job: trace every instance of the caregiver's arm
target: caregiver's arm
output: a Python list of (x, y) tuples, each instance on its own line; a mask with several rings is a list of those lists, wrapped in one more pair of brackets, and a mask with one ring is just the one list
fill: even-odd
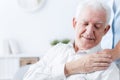
[(119, 41), (111, 53), (112, 55), (112, 59), (115, 60), (120, 59), (120, 41)]
[(110, 54), (111, 56), (113, 61), (118, 60), (116, 59), (120, 59), (120, 40), (115, 47), (116, 48), (110, 49), (106, 49), (99, 53)]

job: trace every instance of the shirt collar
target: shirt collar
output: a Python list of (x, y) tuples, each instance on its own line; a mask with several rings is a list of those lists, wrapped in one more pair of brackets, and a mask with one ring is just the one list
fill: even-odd
[(77, 51), (80, 52), (82, 51), (83, 53), (83, 51), (87, 53), (88, 54), (94, 53), (102, 50), (101, 45), (102, 44), (98, 44), (98, 45), (92, 48), (85, 50)]
[(76, 53), (82, 53), (80, 52), (84, 53), (82, 52), (89, 54), (97, 52), (102, 50), (101, 45), (102, 44), (98, 44), (98, 45), (92, 48), (85, 50), (81, 50)]
[[(83, 52), (88, 54), (97, 52), (102, 50), (101, 45), (101, 43), (99, 43), (99, 44), (92, 48), (85, 50), (80, 50), (76, 53), (83, 53)], [(69, 44), (69, 45), (70, 45), (74, 48), (73, 44), (74, 45), (73, 41), (71, 45), (71, 41)]]

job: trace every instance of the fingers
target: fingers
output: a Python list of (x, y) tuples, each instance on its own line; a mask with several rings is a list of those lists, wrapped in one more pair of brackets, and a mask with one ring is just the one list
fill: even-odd
[(93, 55), (88, 55), (88, 58), (86, 59), (88, 59), (85, 65), (85, 67), (89, 68), (85, 71), (91, 71), (89, 72), (96, 71), (103, 70), (107, 69), (110, 65), (112, 61), (111, 57), (105, 54), (91, 54)]
[(96, 71), (105, 70), (109, 67), (93, 67), (93, 71)]
[(94, 61), (96, 63), (111, 63), (112, 61), (112, 59), (110, 58), (94, 58), (93, 62)]
[(106, 54), (89, 54), (87, 55), (86, 55), (79, 59), (74, 62), (76, 62), (76, 66), (77, 66), (79, 67), (75, 67), (75, 71), (79, 71), (79, 73), (82, 73), (80, 72), (85, 73), (96, 71), (103, 70), (107, 69), (110, 65), (112, 61), (111, 56)]
[(104, 63), (97, 63), (93, 64), (87, 67), (84, 72), (87, 73), (96, 71), (105, 70), (109, 67), (110, 64)]
[(107, 54), (93, 54), (88, 57), (92, 60), (90, 61), (92, 61), (96, 63), (98, 62), (101, 63), (111, 63), (112, 61), (111, 55)]
[(119, 57), (120, 59), (119, 53), (119, 49), (113, 48), (115, 49), (105, 49), (102, 51), (97, 53), (104, 54), (111, 55), (111, 57), (113, 61), (118, 59)]
[(95, 63), (90, 66), (94, 67), (109, 67), (110, 65), (110, 63)]
[(111, 54), (109, 54), (97, 52), (97, 54), (93, 54), (93, 58), (94, 57), (100, 58), (98, 57), (105, 58), (112, 58)]

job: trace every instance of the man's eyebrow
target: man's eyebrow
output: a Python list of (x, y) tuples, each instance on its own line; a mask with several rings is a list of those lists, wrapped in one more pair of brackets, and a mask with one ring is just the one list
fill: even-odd
[(99, 21), (97, 22), (95, 23), (97, 24), (105, 24), (105, 22)]

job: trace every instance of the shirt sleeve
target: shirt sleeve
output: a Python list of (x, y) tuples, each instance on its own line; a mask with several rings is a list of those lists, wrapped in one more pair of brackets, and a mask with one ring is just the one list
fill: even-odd
[(39, 66), (36, 64), (32, 66), (31, 67), (25, 75), (24, 79), (22, 80), (63, 80), (67, 77), (64, 75), (64, 64), (60, 64), (55, 66), (49, 66), (39, 65)]
[(40, 61), (35, 64), (32, 65), (26, 73), (23, 80), (62, 80), (66, 79), (66, 77), (64, 73), (64, 69), (65, 63), (56, 63), (54, 64), (53, 62), (56, 56), (59, 56), (59, 54), (55, 54), (58, 52), (54, 50), (56, 50), (56, 47), (54, 48), (47, 53), (48, 54), (44, 56), (46, 57), (43, 57)]
[[(63, 80), (66, 79), (66, 77), (64, 73), (64, 66), (65, 66), (65, 64), (59, 64), (53, 67), (53, 69), (52, 72), (54, 72), (52, 73), (53, 78), (55, 77), (55, 80), (57, 80), (60, 79), (61, 80), (61, 79)], [(52, 80), (53, 80), (53, 79)]]

